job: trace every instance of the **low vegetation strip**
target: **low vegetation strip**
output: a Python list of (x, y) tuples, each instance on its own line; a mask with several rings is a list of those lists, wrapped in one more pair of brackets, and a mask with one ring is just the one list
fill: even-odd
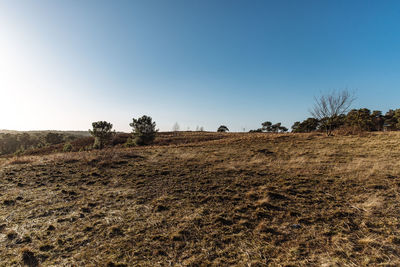
[[(16, 266), (24, 264), (31, 266), (203, 266), (263, 266), (267, 265), (298, 266), (352, 266), (375, 265), (395, 266), (400, 264), (399, 192), (400, 186), (400, 132), (368, 133), (361, 136), (326, 136), (322, 134), (240, 134), (216, 133), (207, 141), (200, 137), (190, 144), (158, 145), (143, 147), (105, 149), (101, 151), (63, 153), (25, 158), (3, 159), (0, 171), (0, 266)], [(184, 133), (174, 133), (180, 139)]]

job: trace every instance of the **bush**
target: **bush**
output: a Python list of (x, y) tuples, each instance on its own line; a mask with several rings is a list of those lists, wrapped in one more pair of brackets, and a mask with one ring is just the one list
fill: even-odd
[(130, 137), (130, 139), (129, 137), (124, 145), (126, 147), (131, 147), (136, 146), (136, 144), (135, 139)]
[(112, 124), (105, 121), (99, 121), (97, 122), (93, 122), (92, 125), (92, 130), (89, 129), (90, 134), (95, 138), (94, 146), (92, 146), (96, 149), (102, 149), (111, 139), (115, 132), (111, 131), (113, 126)]
[(223, 125), (219, 126), (219, 128), (217, 130), (217, 132), (225, 132), (229, 131), (228, 127), (224, 125)]
[(72, 146), (76, 149), (82, 149), (80, 148), (86, 149), (86, 147), (93, 147), (94, 142), (94, 138), (92, 137), (81, 137), (71, 142)]
[(73, 147), (71, 143), (66, 143), (63, 148), (63, 151), (66, 152), (71, 152), (73, 149)]
[(343, 126), (333, 130), (333, 132), (334, 134), (346, 136), (350, 135), (354, 135), (365, 136), (367, 131), (366, 131), (360, 127), (356, 126)]
[(134, 143), (139, 146), (145, 145), (149, 145), (154, 142), (155, 137), (154, 135), (142, 134), (144, 133), (136, 135), (135, 140), (134, 138)]
[(121, 144), (125, 144), (127, 141), (131, 136), (130, 134), (126, 133), (120, 133), (116, 135), (115, 135), (112, 140), (112, 145), (115, 146)]
[(47, 143), (51, 145), (59, 144), (63, 142), (63, 136), (62, 134), (49, 132), (50, 133), (47, 133), (45, 137), (44, 136), (46, 143)]
[(137, 119), (133, 118), (133, 122), (129, 124), (133, 129), (133, 135), (134, 141), (136, 145), (148, 145), (152, 143), (153, 143), (157, 131), (156, 128), (156, 123), (152, 121), (152, 118), (148, 116), (145, 115), (140, 118)]

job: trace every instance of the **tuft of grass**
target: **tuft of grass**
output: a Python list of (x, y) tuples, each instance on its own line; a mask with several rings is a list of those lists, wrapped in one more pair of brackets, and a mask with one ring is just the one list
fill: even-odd
[(7, 232), (6, 236), (8, 240), (13, 240), (17, 238), (18, 236), (18, 234), (13, 230), (11, 230)]
[(21, 249), (21, 256), (23, 264), (30, 267), (35, 267), (39, 266), (39, 262), (34, 252), (29, 248), (26, 247)]

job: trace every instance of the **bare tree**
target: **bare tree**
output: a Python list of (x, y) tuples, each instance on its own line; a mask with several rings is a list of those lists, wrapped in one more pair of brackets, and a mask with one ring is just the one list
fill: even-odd
[(354, 93), (350, 93), (347, 89), (340, 91), (333, 91), (330, 93), (320, 96), (319, 98), (315, 97), (315, 103), (313, 109), (309, 111), (313, 117), (319, 120), (322, 127), (326, 132), (328, 136), (332, 135), (332, 132), (337, 121), (340, 116), (345, 114), (349, 110), (351, 105), (355, 99)]
[(178, 123), (177, 122), (173, 125), (172, 130), (172, 131), (176, 132), (180, 130), (180, 127)]

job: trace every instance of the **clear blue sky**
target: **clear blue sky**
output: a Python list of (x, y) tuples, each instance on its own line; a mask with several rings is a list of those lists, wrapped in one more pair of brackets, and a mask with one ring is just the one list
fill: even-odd
[(357, 100), (353, 106), (384, 110), (400, 107), (400, 1), (300, 1), (180, 0), (103, 1), (77, 0), (39, 1), (3, 0), (0, 5), (0, 128), (23, 130), (35, 129), (88, 130), (92, 121), (105, 120), (112, 122), (117, 130), (129, 131), (130, 119), (146, 114), (152, 116), (161, 130), (170, 130), (176, 121), (182, 129), (204, 126), (206, 130), (214, 130), (223, 123), (233, 131), (257, 129), (263, 121), (281, 122), (289, 128), (294, 121), (306, 119), (314, 97), (329, 90), (346, 88), (356, 90)]

